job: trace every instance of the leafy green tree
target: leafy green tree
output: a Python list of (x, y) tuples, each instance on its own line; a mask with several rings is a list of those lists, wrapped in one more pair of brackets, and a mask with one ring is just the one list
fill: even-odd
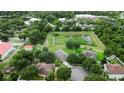
[(79, 26), (73, 25), (71, 29), (71, 31), (82, 31), (82, 28)]
[(82, 63), (83, 68), (87, 70), (88, 71), (90, 71), (91, 66), (94, 64), (96, 64), (96, 61), (94, 59), (86, 58)]
[(0, 70), (0, 80), (2, 81), (4, 76), (2, 72)]
[(90, 72), (96, 74), (100, 74), (98, 75), (103, 74), (103, 72), (101, 66), (98, 64), (93, 64), (90, 69)]
[(23, 49), (19, 51), (16, 53), (17, 54), (13, 56), (13, 59), (17, 59), (17, 60), (21, 59), (25, 59), (30, 62), (32, 62), (34, 58), (33, 52), (32, 51), (28, 51)]
[(45, 47), (44, 46), (43, 51), (48, 51), (48, 49), (49, 48)]
[(80, 48), (80, 44), (77, 40), (73, 39), (69, 39), (66, 43), (66, 46), (71, 49)]
[(52, 63), (56, 60), (55, 59), (54, 53), (47, 51), (43, 51), (39, 54), (39, 58), (41, 62)]
[(22, 32), (22, 33), (19, 34), (19, 38), (24, 40), (25, 41), (27, 37), (27, 35), (26, 34)]
[(17, 80), (19, 76), (19, 74), (17, 73), (12, 73), (10, 76), (10, 77), (13, 81), (17, 81)]
[(55, 20), (53, 24), (57, 26), (58, 27), (62, 27), (62, 22), (57, 19), (58, 20)]
[(49, 72), (47, 77), (45, 77), (45, 80), (49, 81), (53, 81), (55, 78), (54, 72), (52, 71)]
[(65, 67), (66, 66), (62, 66), (57, 70), (57, 74), (56, 72), (57, 76), (57, 78), (61, 80), (65, 80), (64, 81), (69, 79), (71, 76), (71, 71), (72, 73), (71, 68)]
[(29, 66), (25, 68), (24, 68), (21, 73), (21, 79), (28, 80), (34, 80), (38, 75), (38, 69), (34, 66)]
[(36, 29), (32, 31), (31, 32), (29, 36), (29, 40), (32, 44), (36, 44), (41, 43), (42, 44), (43, 43), (45, 38), (46, 38), (47, 32), (43, 32), (42, 30), (42, 32)]
[(38, 60), (40, 53), (41, 55), (41, 50), (39, 49), (34, 49), (33, 53), (34, 53), (35, 58), (37, 58)]
[(21, 70), (30, 64), (29, 63), (26, 59), (20, 59), (18, 60), (14, 59), (10, 61), (12, 62), (10, 63), (12, 67), (13, 65), (16, 70)]
[(72, 53), (71, 55), (70, 53), (67, 59), (68, 62), (72, 64), (81, 64), (82, 62), (82, 61), (79, 55)]
[(12, 61), (11, 59), (10, 65), (14, 66), (16, 70), (20, 70), (26, 67), (27, 66), (32, 64), (34, 59), (34, 56), (32, 52), (31, 51), (21, 50), (17, 52), (15, 56), (14, 54)]
[(62, 25), (62, 31), (70, 31), (70, 27), (68, 25), (64, 25), (63, 27)]
[(1, 40), (5, 42), (9, 40), (9, 35), (8, 34), (0, 33), (0, 40)]

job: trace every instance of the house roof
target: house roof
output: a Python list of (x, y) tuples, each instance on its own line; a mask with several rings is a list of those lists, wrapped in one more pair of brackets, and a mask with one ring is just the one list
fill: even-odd
[(49, 71), (54, 69), (55, 67), (55, 65), (53, 64), (40, 63), (39, 63), (35, 66), (38, 68), (39, 72), (39, 74), (41, 74), (48, 75)]
[(55, 52), (55, 56), (61, 60), (62, 61), (66, 61), (66, 60), (68, 56), (68, 54), (61, 49), (60, 49)]
[(84, 53), (83, 54), (88, 57), (91, 58), (96, 58), (97, 54), (97, 53), (91, 50), (86, 50), (82, 52)]
[(25, 45), (24, 48), (33, 48), (33, 45)]
[(12, 43), (6, 42), (0, 42), (0, 55), (2, 55), (8, 51), (11, 47), (13, 47)]
[(116, 64), (107, 64), (105, 65), (108, 72), (108, 73), (113, 74), (124, 74), (124, 67), (120, 66), (122, 65)]

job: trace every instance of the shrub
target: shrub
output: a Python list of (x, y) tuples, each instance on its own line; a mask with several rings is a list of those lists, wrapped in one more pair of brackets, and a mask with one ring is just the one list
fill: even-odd
[(72, 73), (71, 68), (65, 67), (66, 66), (61, 66), (57, 71), (57, 78), (60, 80), (64, 80), (64, 81), (70, 78), (71, 76), (71, 71)]
[(2, 82), (3, 78), (3, 74), (0, 70), (0, 79)]
[(77, 40), (71, 39), (69, 39), (66, 43), (67, 48), (73, 49), (74, 48), (80, 48), (80, 44)]
[(17, 81), (17, 80), (19, 76), (19, 74), (17, 73), (12, 73), (10, 76), (10, 77), (13, 81)]
[(74, 54), (69, 54), (68, 58), (67, 59), (68, 62), (72, 64), (81, 64), (82, 62), (80, 56), (77, 56), (79, 55), (72, 53)]
[(54, 72), (52, 71), (51, 70), (48, 74), (48, 76), (44, 79), (48, 81), (53, 81), (55, 78)]
[(21, 78), (25, 80), (34, 80), (38, 75), (38, 69), (34, 66), (29, 66), (25, 68), (24, 68), (21, 73), (22, 73), (22, 74)]

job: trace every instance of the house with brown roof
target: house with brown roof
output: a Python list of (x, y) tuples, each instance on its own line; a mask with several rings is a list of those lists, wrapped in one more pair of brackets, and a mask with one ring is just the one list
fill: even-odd
[(104, 71), (106, 71), (108, 73), (109, 77), (109, 78), (114, 79), (120, 79), (124, 77), (124, 67), (119, 64), (105, 64), (104, 67)]
[(30, 51), (33, 49), (33, 45), (25, 45), (23, 48), (26, 50), (30, 50)]
[(97, 53), (94, 51), (90, 50), (86, 50), (82, 52), (85, 56), (89, 58), (96, 59), (97, 57)]
[(49, 71), (51, 71), (55, 69), (55, 64), (50, 64), (42, 63), (38, 63), (36, 66), (38, 69), (40, 75), (48, 75)]

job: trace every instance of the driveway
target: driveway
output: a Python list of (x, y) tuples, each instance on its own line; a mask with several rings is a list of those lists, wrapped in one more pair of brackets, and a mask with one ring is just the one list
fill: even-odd
[(86, 71), (85, 70), (84, 71), (82, 67), (78, 66), (74, 66), (70, 69), (72, 70), (71, 76), (71, 80), (74, 81), (80, 81), (84, 80), (84, 78), (88, 75)]
[[(63, 58), (66, 58), (64, 57), (63, 56), (65, 52), (61, 49), (60, 51), (59, 49), (59, 53), (58, 52), (57, 57), (58, 55), (59, 54), (59, 57), (61, 61), (63, 61), (63, 64), (68, 67), (71, 68), (72, 73), (71, 74), (71, 79), (69, 80), (76, 81), (80, 81), (85, 80), (83, 79), (87, 76), (87, 72), (80, 66), (74, 66), (70, 64), (68, 63), (70, 62), (64, 61), (62, 60), (67, 60)], [(60, 54), (61, 54), (61, 55), (60, 56)]]

